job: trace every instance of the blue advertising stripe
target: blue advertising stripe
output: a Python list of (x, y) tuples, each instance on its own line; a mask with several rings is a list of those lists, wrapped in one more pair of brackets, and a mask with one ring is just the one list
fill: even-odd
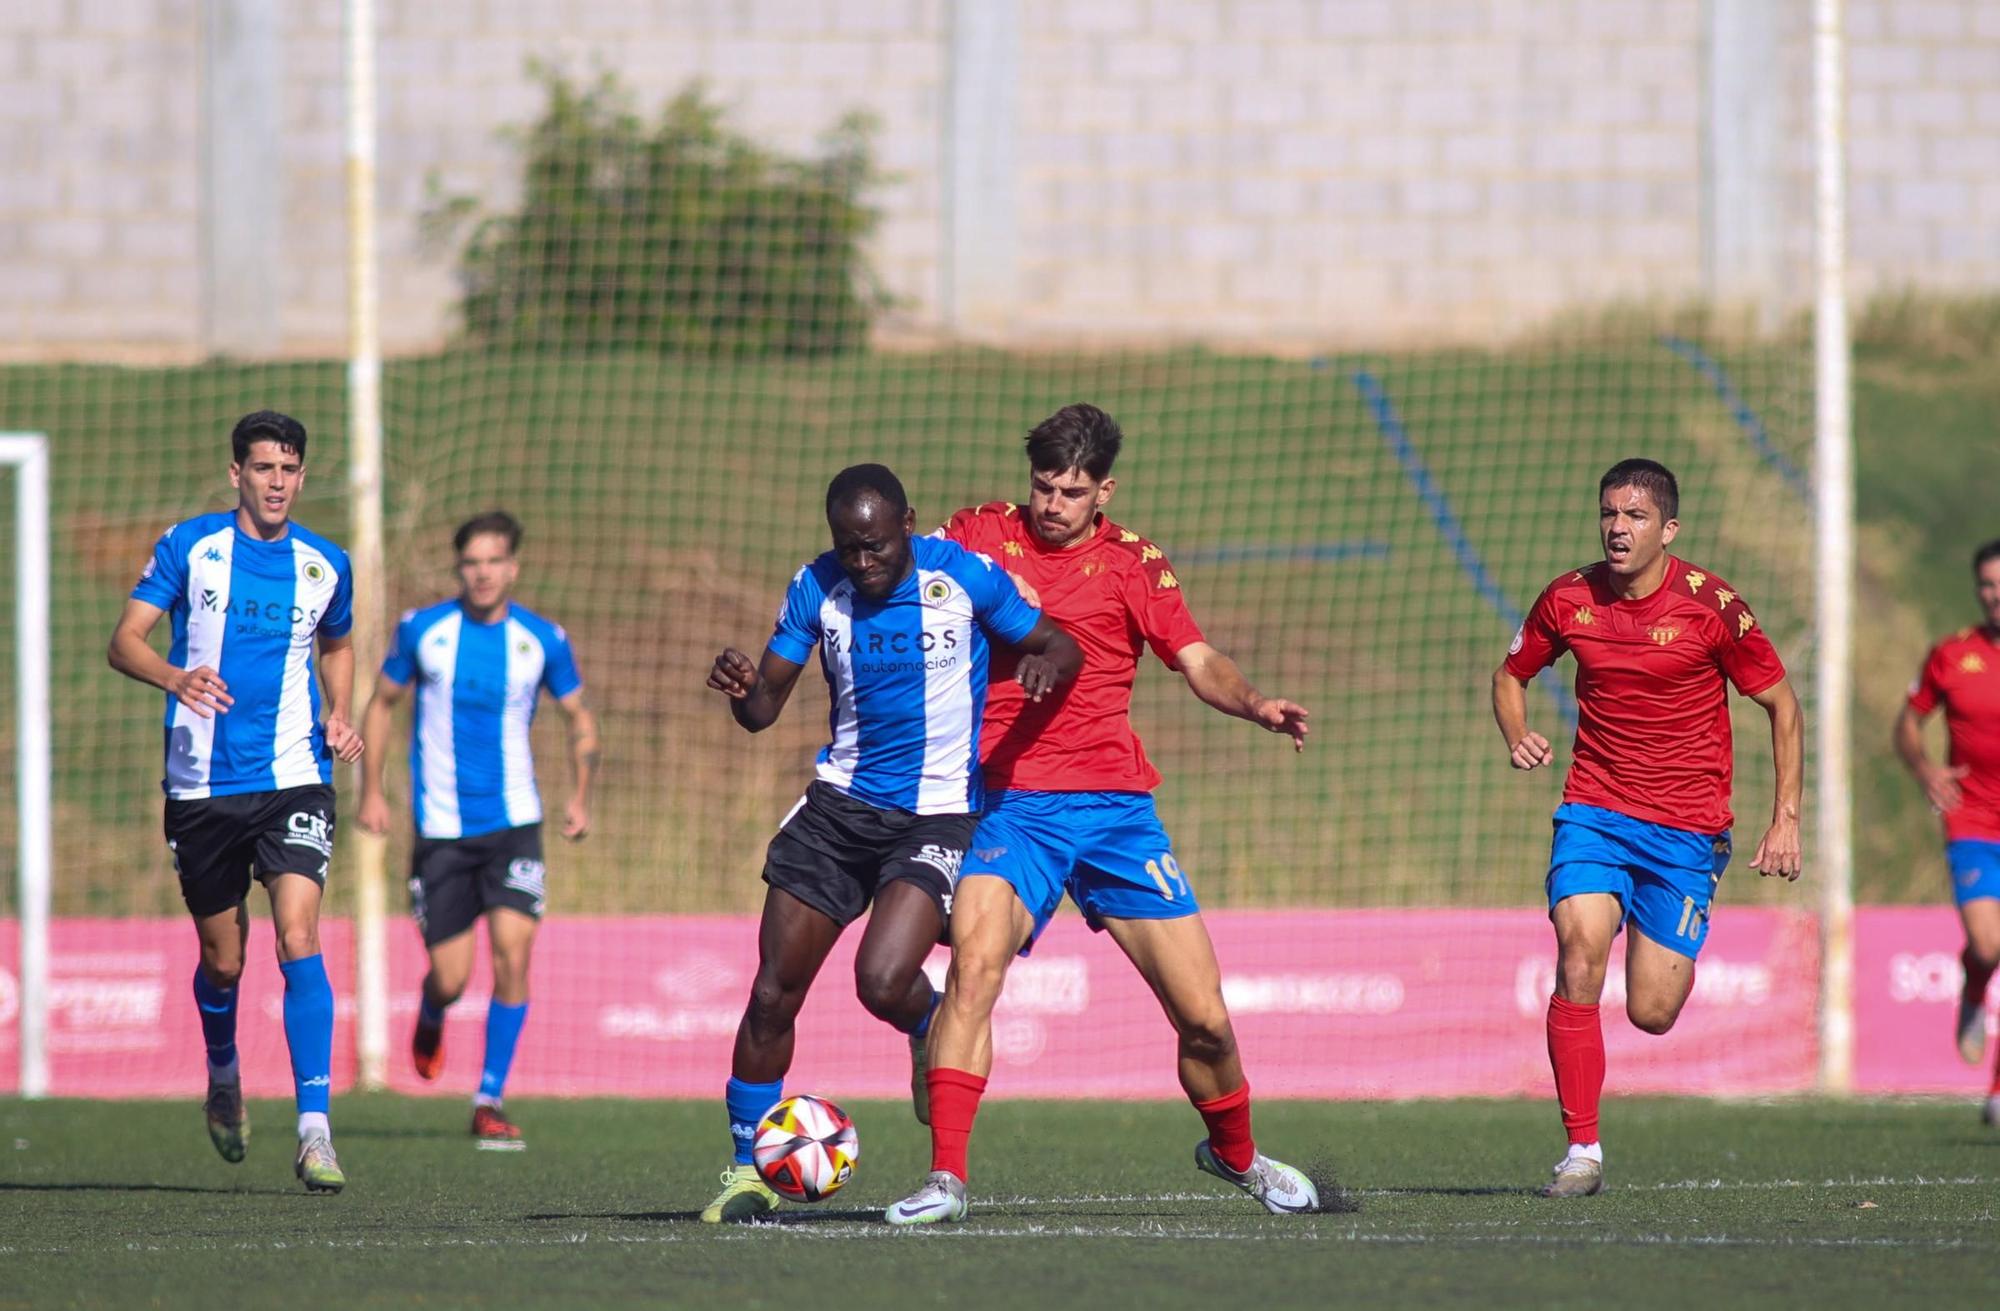
[(1743, 397), (1720, 364), (1694, 343), (1683, 338), (1668, 335), (1660, 339), (1661, 344), (1692, 366), (1706, 378), (1760, 458), (1783, 478), (1802, 499), (1810, 499), (1810, 485), (1804, 473), (1775, 446), (1764, 423)]

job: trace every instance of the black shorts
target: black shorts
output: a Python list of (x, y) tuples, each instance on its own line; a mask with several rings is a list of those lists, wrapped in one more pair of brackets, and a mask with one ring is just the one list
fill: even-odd
[(185, 904), (200, 919), (234, 908), (247, 896), (253, 875), (261, 882), (280, 874), (302, 874), (324, 887), (332, 852), (335, 823), (335, 796), (331, 786), (317, 784), (274, 791), (189, 800), (166, 800), (163, 830), (174, 859)]
[(465, 838), (418, 839), (413, 850), (410, 880), (411, 912), (428, 947), (470, 930), (485, 911), (503, 906), (539, 920), (545, 907), (545, 873), (539, 822)]
[(880, 887), (899, 880), (915, 881), (929, 893), (945, 921), (949, 919), (952, 896), (962, 861), (979, 818), (976, 814), (918, 815), (899, 810), (881, 809), (850, 797), (825, 782), (815, 781), (770, 844), (762, 877), (770, 886), (782, 889), (845, 927), (866, 910)]

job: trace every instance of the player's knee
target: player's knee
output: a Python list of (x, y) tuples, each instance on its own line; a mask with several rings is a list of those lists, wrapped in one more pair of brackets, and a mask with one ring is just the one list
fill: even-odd
[(300, 960), (320, 953), (320, 945), (315, 925), (291, 925), (280, 928), (277, 937), (278, 958), (283, 961)]
[(856, 993), (864, 1008), (878, 1018), (888, 1018), (901, 1012), (914, 984), (916, 969), (900, 964), (885, 964), (857, 959), (855, 970)]
[(1236, 1044), (1233, 1029), (1225, 1010), (1219, 1009), (1210, 1014), (1182, 1019), (1177, 1025), (1183, 1055), (1206, 1064), (1215, 1064), (1227, 1059), (1236, 1052)]
[(238, 986), (244, 967), (244, 961), (240, 952), (233, 952), (225, 956), (204, 951), (200, 962), (202, 973), (210, 984), (220, 990), (228, 990)]
[(1630, 1022), (1642, 1031), (1657, 1036), (1666, 1034), (1674, 1027), (1681, 1009), (1681, 1004), (1647, 1003), (1628, 998), (1626, 1010)]
[(752, 984), (748, 1015), (753, 1023), (761, 1025), (784, 1024), (794, 1018), (803, 998), (803, 991), (788, 989), (775, 973), (760, 972)]
[(2000, 964), (2000, 928), (1990, 932), (1974, 931), (1968, 934), (1966, 950), (1973, 963), (1982, 968), (1991, 969)]
[(971, 953), (955, 954), (950, 969), (947, 993), (955, 1010), (989, 1015), (1004, 988), (1007, 965), (1005, 958), (998, 960), (986, 959)]

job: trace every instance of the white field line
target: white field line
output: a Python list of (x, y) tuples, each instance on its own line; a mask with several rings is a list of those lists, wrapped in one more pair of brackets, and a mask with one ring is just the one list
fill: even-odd
[[(1861, 1187), (1926, 1188), (2000, 1186), (2000, 1180), (1973, 1175), (1966, 1176), (1850, 1177), (1841, 1179), (1803, 1180), (1798, 1179), (1733, 1181), (1714, 1178), (1655, 1182), (1651, 1184), (1611, 1183), (1606, 1192), (1756, 1191), (1771, 1190), (1838, 1189)], [(973, 1197), (974, 1205), (1012, 1208), (1059, 1207), (1093, 1204), (1145, 1204), (1207, 1202), (1243, 1204), (1228, 1196), (1214, 1192), (1166, 1192), (1146, 1194), (1081, 1194), (1059, 1197)], [(1431, 1188), (1346, 1188), (1350, 1198), (1425, 1196)], [(1534, 1189), (1524, 1181), (1518, 1191), (1525, 1196)], [(1491, 1196), (1507, 1197), (1506, 1189), (1496, 1189)]]

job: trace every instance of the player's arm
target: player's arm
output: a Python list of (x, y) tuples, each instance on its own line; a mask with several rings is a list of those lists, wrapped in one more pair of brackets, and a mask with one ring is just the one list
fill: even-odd
[(113, 669), (130, 678), (164, 690), (203, 719), (226, 713), (234, 701), (215, 668), (206, 665), (184, 670), (174, 666), (152, 648), (148, 638), (165, 610), (142, 600), (128, 599), (116, 624), (107, 649), (107, 661)]
[(707, 681), (709, 687), (724, 693), (730, 700), (730, 710), (737, 723), (752, 733), (759, 732), (775, 722), (787, 701), (803, 668), (802, 664), (786, 659), (767, 647), (759, 663), (753, 666), (748, 657), (734, 648), (727, 648), (717, 656)]
[(568, 718), (573, 788), (566, 806), (562, 836), (569, 841), (579, 841), (588, 835), (590, 824), (590, 794), (601, 760), (601, 746), (596, 718), (586, 701), (583, 689), (579, 687), (556, 701)]
[(1802, 709), (1787, 678), (1751, 697), (1770, 717), (1775, 773), (1773, 819), (1749, 865), (1764, 875), (1796, 880), (1802, 871), (1802, 848), (1800, 830), (1803, 785), (1804, 731)]
[(1174, 651), (1174, 662), (1197, 698), (1223, 713), (1261, 725), (1271, 732), (1288, 734), (1294, 742), (1295, 750), (1302, 751), (1309, 731), (1308, 710), (1294, 701), (1264, 696), (1247, 679), (1233, 659), (1204, 641), (1196, 641)]
[(1492, 677), (1492, 706), (1495, 719), (1508, 750), (1512, 767), (1521, 770), (1530, 770), (1552, 763), (1555, 754), (1549, 740), (1530, 728), (1527, 721), (1527, 680), (1520, 678), (1503, 662)]
[(352, 710), (355, 664), (351, 633), (335, 637), (322, 632), (319, 638), (320, 671), (329, 706), (322, 720), (328, 747), (341, 762), (354, 762), (364, 756), (364, 738), (352, 725)]
[(1080, 646), (1063, 630), (1044, 615), (1026, 636), (1011, 645), (1022, 654), (1017, 664), (1016, 678), (1033, 701), (1040, 701), (1045, 693), (1074, 680), (1082, 668), (1083, 656)]
[(394, 708), (401, 703), (409, 688), (385, 673), (379, 675), (374, 693), (364, 713), (361, 731), (365, 746), (362, 761), (362, 795), (356, 818), (359, 826), (366, 832), (377, 834), (387, 833), (390, 815), (384, 784), (386, 761), (393, 732)]
[[(1968, 766), (1949, 766), (1930, 759), (1923, 743), (1922, 726), (1929, 712), (1920, 710), (1916, 704), (1906, 700), (1894, 724), (1892, 738), (1897, 754), (1922, 787), (1932, 807), (1940, 814), (1955, 810), (1962, 798), (1959, 782), (1970, 771)], [(1925, 683), (1920, 679), (1918, 687), (1922, 690)]]

